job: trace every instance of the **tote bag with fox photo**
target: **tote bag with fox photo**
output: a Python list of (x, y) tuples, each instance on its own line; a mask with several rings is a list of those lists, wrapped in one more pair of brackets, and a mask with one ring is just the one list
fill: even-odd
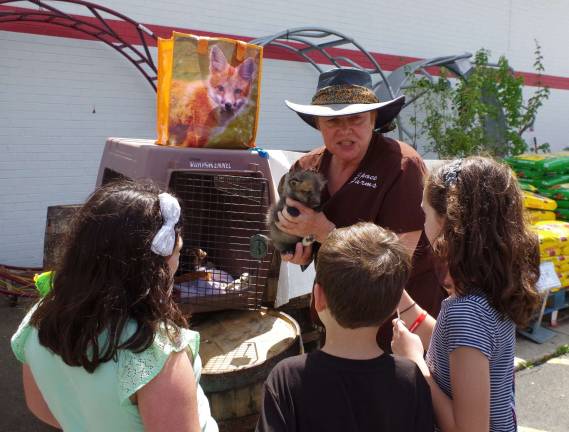
[(239, 149), (254, 147), (258, 120), (261, 69), (262, 61), (262, 47), (231, 39), (202, 37), (174, 32), (173, 37), (169, 39), (158, 39), (158, 79), (157, 124), (158, 144), (171, 146)]

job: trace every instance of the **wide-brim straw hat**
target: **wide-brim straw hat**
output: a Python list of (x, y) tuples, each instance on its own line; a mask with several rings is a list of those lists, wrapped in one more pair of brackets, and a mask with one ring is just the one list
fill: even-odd
[(332, 117), (357, 114), (372, 111), (377, 111), (375, 128), (382, 132), (386, 132), (392, 129), (390, 126), (405, 104), (405, 96), (400, 96), (394, 99), (386, 101), (380, 101), (373, 91), (371, 75), (367, 72), (357, 68), (337, 68), (320, 74), (315, 94), (312, 99), (311, 104), (305, 105), (295, 103), (285, 100), (286, 105), (300, 116), (309, 125), (316, 128), (316, 117)]

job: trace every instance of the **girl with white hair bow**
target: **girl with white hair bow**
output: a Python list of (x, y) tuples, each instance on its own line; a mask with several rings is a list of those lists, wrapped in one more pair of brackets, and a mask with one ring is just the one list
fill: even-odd
[(50, 425), (68, 430), (134, 431), (138, 430), (217, 431), (217, 425), (211, 416), (208, 402), (199, 384), (201, 361), (198, 353), (199, 334), (188, 329), (188, 324), (172, 297), (173, 278), (177, 269), (182, 241), (180, 233), (180, 205), (172, 195), (160, 192), (154, 185), (122, 181), (104, 186), (93, 193), (74, 219), (61, 263), (56, 267), (51, 290), (29, 312), (12, 338), (12, 347), (16, 356), (23, 364), (23, 382), (28, 407), (36, 416)]

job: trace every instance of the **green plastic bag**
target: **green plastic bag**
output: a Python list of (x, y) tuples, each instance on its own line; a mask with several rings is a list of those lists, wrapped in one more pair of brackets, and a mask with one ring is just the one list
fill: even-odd
[(519, 179), (536, 180), (540, 180), (542, 179), (544, 175), (543, 171), (536, 170), (530, 169), (517, 169), (519, 170), (515, 170), (516, 174), (517, 175)]
[(538, 189), (529, 182), (523, 181), (520, 179), (518, 179), (518, 183), (519, 183), (521, 189), (524, 190), (531, 192), (538, 193)]
[(545, 172), (549, 172), (564, 173), (569, 172), (569, 152), (554, 152), (556, 153), (540, 154), (524, 154), (513, 157), (509, 157), (505, 158), (505, 161), (516, 170), (527, 170)]
[(566, 183), (569, 183), (569, 174), (564, 174), (560, 175), (543, 177), (541, 180), (537, 180), (532, 183), (540, 189), (545, 188), (551, 188), (554, 186)]
[(547, 196), (556, 200), (569, 200), (569, 183), (560, 183), (562, 184), (557, 184), (552, 186), (546, 190), (547, 192)]
[(559, 220), (560, 219), (565, 221), (569, 221), (569, 209), (562, 208), (558, 208), (554, 211)]
[(556, 200), (558, 208), (565, 209), (569, 209), (569, 200)]

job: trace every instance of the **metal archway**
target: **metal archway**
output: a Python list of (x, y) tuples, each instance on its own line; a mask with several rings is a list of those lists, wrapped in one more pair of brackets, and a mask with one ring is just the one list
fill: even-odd
[[(312, 65), (319, 73), (323, 71), (320, 64), (328, 64), (335, 67), (349, 66), (368, 71), (372, 76), (372, 82), (377, 96), (382, 100), (391, 99), (400, 95), (405, 88), (410, 74), (422, 74), (432, 82), (436, 79), (425, 69), (432, 67), (445, 67), (462, 79), (466, 79), (471, 72), (473, 66), (470, 60), (472, 55), (468, 53), (416, 61), (402, 66), (386, 75), (377, 61), (372, 55), (353, 39), (333, 30), (317, 27), (303, 27), (299, 28), (288, 29), (272, 35), (254, 39), (251, 43), (267, 47), (272, 46), (292, 52), (299, 56)], [(398, 115), (397, 120), (399, 138), (411, 137)], [(339, 48), (340, 46), (346, 49), (338, 55), (330, 52), (328, 48)], [(423, 94), (421, 94), (406, 102), (404, 108), (416, 101)]]
[[(16, 3), (28, 3), (39, 9), (36, 10), (18, 7), (11, 5), (14, 9), (0, 10), (0, 29), (3, 23), (13, 23), (28, 22), (61, 26), (80, 32), (100, 41), (113, 48), (131, 62), (143, 75), (152, 87), (156, 90), (157, 69), (149, 50), (149, 44), (156, 45), (157, 37), (151, 30), (124, 15), (102, 6), (90, 2), (79, 0), (0, 0), (0, 6)], [(117, 21), (130, 27), (135, 40), (131, 43), (120, 36), (118, 32), (113, 29), (113, 21)], [(75, 12), (79, 7), (84, 15), (80, 17), (66, 12), (55, 5), (70, 6)], [(141, 46), (142, 50), (136, 47)]]
[[(295, 53), (313, 66), (320, 74), (323, 70), (319, 65), (327, 63), (335, 67), (349, 66), (368, 71), (372, 76), (372, 82), (375, 89), (382, 82), (387, 82), (386, 75), (374, 57), (352, 38), (330, 29), (318, 27), (303, 27), (284, 30), (275, 34), (255, 39), (250, 42), (264, 47), (273, 46)], [(341, 56), (328, 51), (331, 48), (341, 48), (346, 52), (340, 52)], [(391, 99), (393, 95), (391, 87), (387, 85), (386, 89)], [(346, 55), (351, 53), (351, 58)]]

